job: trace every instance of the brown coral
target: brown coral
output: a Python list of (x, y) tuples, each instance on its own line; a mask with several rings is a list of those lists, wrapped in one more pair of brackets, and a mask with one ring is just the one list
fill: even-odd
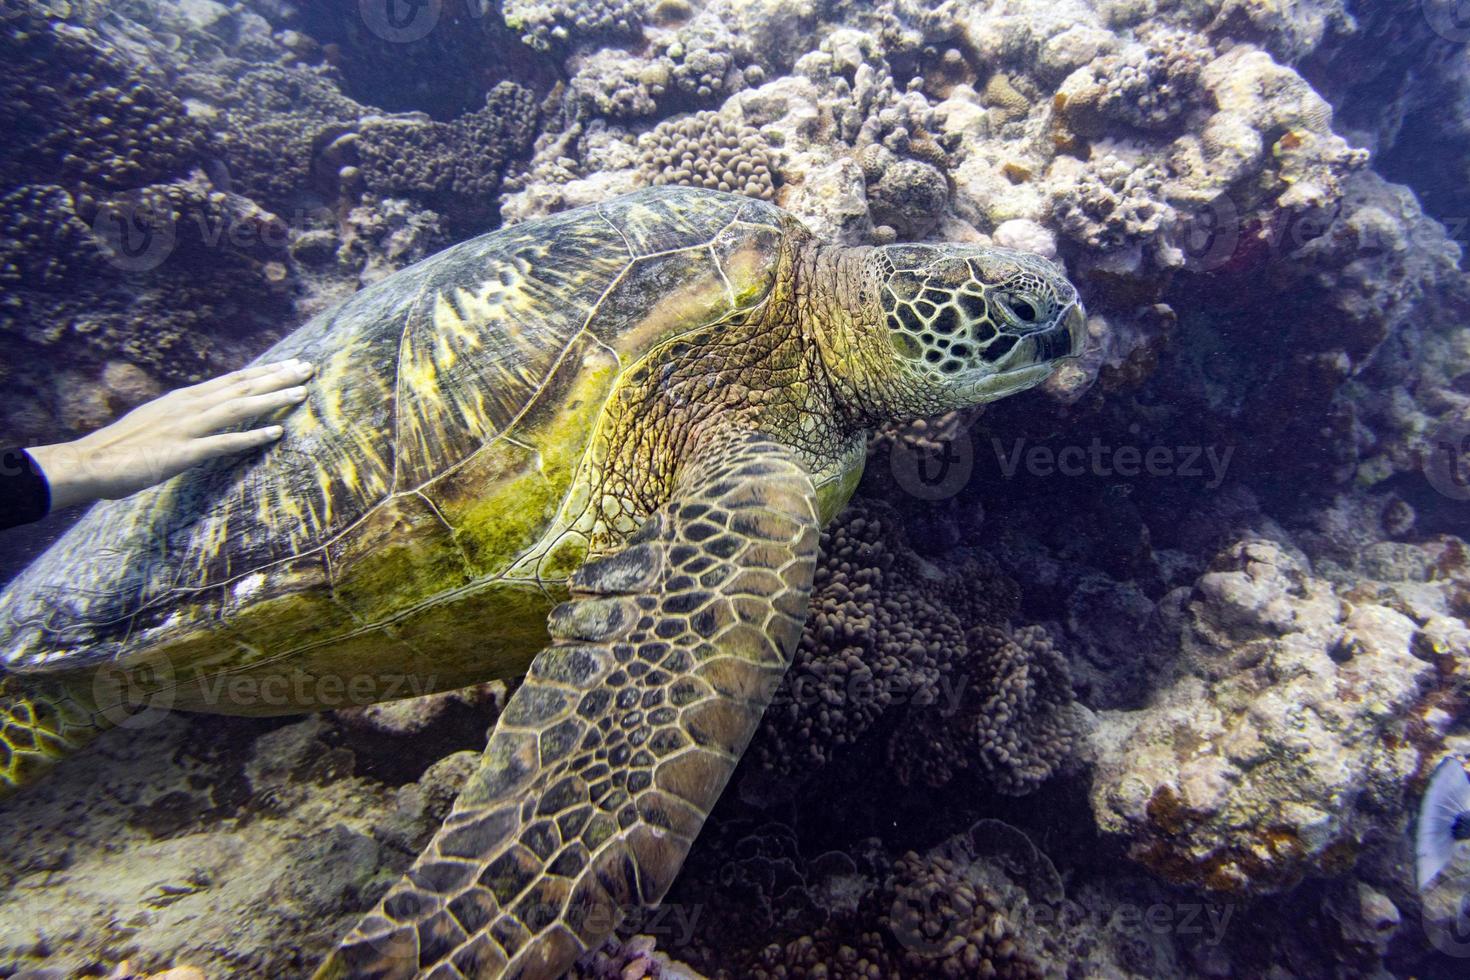
[(983, 820), (929, 850), (890, 860), (877, 840), (860, 841), (845, 849), (806, 858), (790, 828), (774, 822), (750, 828), (734, 824), (714, 827), (714, 835), (738, 838), (721, 842), (719, 863), (703, 840), (671, 897), (678, 908), (688, 895), (711, 905), (691, 946), (679, 953), (717, 978), (748, 977), (757, 980), (897, 980), (932, 977), (1037, 977), (1042, 975), (1043, 947), (1060, 937), (1048, 930), (1022, 930), (1033, 905), (1061, 903), (1065, 896), (1055, 869), (1020, 830), (993, 820)]
[(1072, 761), (1085, 728), (1074, 707), (1070, 673), (1065, 658), (1056, 650), (1047, 630), (1035, 625), (1011, 631), (983, 625), (966, 632), (958, 673), (968, 681), (953, 717), (939, 725), (916, 724), (900, 728), (889, 747), (890, 761), (902, 782), (921, 781), (934, 786), (946, 784), (956, 773), (977, 765), (997, 791), (1013, 795), (1029, 793)]
[(405, 195), (446, 214), (458, 226), (487, 223), (506, 163), (528, 148), (535, 134), (536, 108), (531, 92), (514, 83), (502, 81), (489, 92), (482, 108), (443, 124), (419, 117), (369, 118), (358, 127), (355, 148), (358, 167), (367, 190), (384, 195)]
[(942, 785), (959, 772), (977, 768), (1002, 793), (1027, 793), (1070, 758), (1079, 732), (1066, 665), (1044, 631), (1034, 627), (1012, 632), (1004, 624), (1013, 607), (1014, 586), (986, 560), (970, 554), (942, 567), (924, 560), (907, 547), (893, 509), (873, 501), (859, 501), (825, 532), (808, 622), (786, 681), (767, 714), (751, 751), (768, 771), (808, 776), (843, 750), (878, 732), (889, 732), (888, 758), (900, 780)]
[(756, 129), (750, 126), (734, 123), (714, 112), (699, 112), (681, 119), (666, 121), (639, 140), (643, 168), (653, 184), (675, 184), (738, 192), (768, 200), (773, 197), (776, 183), (770, 151)]
[(0, 163), (0, 180), (9, 185), (25, 182), (34, 173), (69, 186), (80, 185), (101, 192), (159, 182), (185, 174), (210, 150), (210, 139), (171, 92), (167, 80), (154, 68), (124, 55), (92, 31), (50, 20), (32, 5), (8, 3), (0, 10), (0, 55), (8, 68), (0, 85), (0, 127), (7, 135), (7, 149)]

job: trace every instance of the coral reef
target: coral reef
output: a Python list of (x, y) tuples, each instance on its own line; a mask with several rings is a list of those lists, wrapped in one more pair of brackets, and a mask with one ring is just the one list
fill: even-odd
[(0, 50), (9, 68), (4, 85), (0, 120), (12, 140), (0, 166), (0, 181), (9, 186), (42, 176), (97, 195), (161, 182), (187, 173), (210, 148), (210, 137), (171, 90), (167, 76), (152, 65), (129, 58), (120, 48), (93, 34), (67, 29), (48, 19), (44, 10), (20, 3), (7, 3), (0, 10)]
[[(479, 105), (441, 122), (416, 113), (387, 115), (344, 95), (341, 72), (324, 62), (322, 46), (253, 12), (206, 2), (186, 8), (133, 4), (126, 18), (92, 4), (5, 4), (2, 46), (16, 73), (8, 75), (4, 114), (15, 144), (0, 165), (0, 273), (8, 287), (0, 315), (0, 341), (13, 363), (49, 359), (67, 363), (69, 381), (59, 389), (21, 369), (9, 374), (17, 395), (5, 409), (6, 426), (19, 440), (44, 441), (92, 426), (130, 403), (102, 397), (79, 409), (70, 395), (82, 378), (99, 380), (103, 363), (120, 356), (171, 385), (237, 365), (303, 316), (434, 247), (497, 224), (500, 178), (535, 137), (536, 100), (530, 91), (507, 81), (484, 86)], [(363, 206), (382, 211), (381, 224), (407, 208), (420, 214), (411, 223), (434, 233), (413, 248), (352, 232), (352, 210)], [(350, 248), (337, 252), (326, 245), (346, 227)]]
[[(1057, 975), (1073, 962), (1089, 975), (1450, 975), (1463, 867), (1422, 898), (1407, 877), (1410, 820), (1424, 776), (1444, 754), (1470, 752), (1470, 573), (1455, 448), (1470, 431), (1470, 298), (1461, 268), (1470, 148), (1470, 64), (1450, 0), (1405, 8), (1339, 0), (818, 4), (809, 0), (545, 0), (423, 5), (438, 21), (404, 38), (351, 3), (0, 1), (8, 152), (0, 162), (0, 418), (13, 438), (40, 441), (92, 427), (154, 391), (238, 364), (305, 317), (458, 238), (659, 182), (721, 187), (780, 203), (830, 240), (857, 245), (925, 238), (994, 243), (1054, 256), (1080, 285), (1089, 311), (1087, 351), (1030, 396), (876, 434), (861, 496), (827, 532), (810, 621), (791, 671), (673, 897), (695, 923), (637, 922), (579, 966), (582, 976), (682, 976), (681, 959), (715, 976)], [(493, 709), (480, 695), (287, 724), (180, 720), (113, 736), (6, 819), (5, 969), (55, 960), (102, 976), (126, 958), (140, 971), (194, 963), (209, 974), (298, 972), (404, 862), (446, 801), (466, 748), (475, 748)], [(1236, 916), (1214, 941), (1114, 922), (1117, 908), (1178, 907), (1217, 895)], [(963, 479), (918, 490), (908, 467), (929, 455), (964, 462)], [(1068, 884), (1060, 900), (1038, 852), (988, 820), (999, 816), (1043, 841)], [(220, 936), (253, 920), (234, 960)], [(49, 933), (7, 927), (24, 911)]]
[(524, 0), (507, 0), (503, 7), (506, 24), (514, 30), (522, 31), (524, 39), (535, 48), (547, 51), (556, 46), (606, 35), (629, 36), (639, 34), (642, 22), (642, 4), (637, 0), (592, 0), (586, 3), (528, 2)]
[(732, 819), (715, 829), (724, 865), (716, 865), (698, 852), (668, 900), (677, 908), (698, 908), (709, 921), (692, 940), (677, 944), (684, 959), (713, 977), (806, 978), (1032, 977), (1065, 975), (1068, 968), (1090, 976), (1144, 976), (1177, 975), (1167, 942), (1139, 927), (1121, 927), (1086, 910), (1158, 901), (1146, 886), (1103, 890), (1088, 884), (1071, 899), (1055, 866), (1024, 831), (997, 819), (982, 819), (927, 846), (890, 856), (884, 843), (874, 837), (852, 841), (839, 851), (804, 852), (792, 828), (775, 822), (751, 826)]
[(1205, 103), (1207, 94), (1201, 85), (1203, 69), (1211, 59), (1209, 48), (1201, 38), (1189, 32), (1165, 28), (1139, 31), (1140, 39), (1124, 46), (1115, 53), (1096, 58), (1067, 78), (1054, 100), (1065, 122), (1079, 137), (1096, 138), (1105, 135), (1111, 121), (1144, 131), (1164, 130), (1176, 124), (1186, 112)]
[(444, 124), (421, 118), (407, 119), (385, 118), (364, 120), (353, 137), (339, 137), (327, 150), (342, 152), (367, 190), (382, 197), (407, 197), (447, 216), (455, 228), (485, 226), (493, 221), (495, 199), (506, 164), (529, 145), (534, 134), (536, 112), (533, 94), (512, 82), (502, 81), (488, 92), (483, 106)]
[(961, 555), (942, 567), (919, 557), (902, 538), (899, 514), (876, 502), (854, 503), (824, 534), (809, 621), (785, 681), (749, 750), (767, 771), (806, 780), (820, 778), (822, 768), (870, 738), (887, 740), (886, 759), (899, 782), (941, 786), (965, 770), (974, 770), (992, 788), (1011, 795), (1029, 792), (1072, 761), (1087, 721), (1075, 710), (1067, 665), (1043, 628), (1027, 627), (1013, 631), (1005, 625), (1013, 603), (1013, 585), (980, 555)]

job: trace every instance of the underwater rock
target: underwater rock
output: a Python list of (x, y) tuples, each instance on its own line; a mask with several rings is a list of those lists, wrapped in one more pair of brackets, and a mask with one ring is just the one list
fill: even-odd
[[(208, 977), (306, 975), (368, 903), (397, 877), (440, 822), (475, 764), (478, 752), (454, 752), (457, 719), (440, 719), (410, 739), (366, 743), (326, 715), (299, 721), (244, 721), (166, 716), (155, 724), (113, 731), (89, 753), (25, 796), (9, 801), (1, 834), (14, 846), (0, 871), (8, 887), (0, 902), (0, 970), (55, 969), (72, 976), (84, 967), (101, 974), (125, 960), (139, 974), (189, 964)], [(395, 775), (386, 782), (353, 770)]]
[(1420, 750), (1411, 740), (1416, 712), (1434, 685), (1435, 668), (1421, 656), (1416, 622), (1398, 611), (1360, 598), (1344, 602), (1329, 583), (1315, 576), (1305, 556), (1273, 540), (1241, 540), (1217, 556), (1188, 601), (1178, 673), (1139, 711), (1102, 711), (1094, 743), (1099, 756), (1091, 796), (1099, 826), (1128, 840), (1130, 855), (1167, 880), (1213, 891), (1250, 896), (1290, 888), (1307, 875), (1332, 876), (1350, 868), (1386, 805), (1394, 806), (1392, 786), (1406, 782), (1420, 763)]

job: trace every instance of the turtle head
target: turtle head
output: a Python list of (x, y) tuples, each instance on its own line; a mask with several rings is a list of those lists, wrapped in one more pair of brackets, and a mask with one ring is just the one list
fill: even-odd
[(853, 341), (866, 355), (858, 369), (870, 377), (856, 380), (864, 400), (888, 417), (928, 415), (997, 399), (1042, 382), (1061, 359), (1080, 355), (1085, 335), (1085, 317), (1076, 291), (1057, 266), (1035, 254), (997, 247), (963, 244), (895, 244), (866, 251)]

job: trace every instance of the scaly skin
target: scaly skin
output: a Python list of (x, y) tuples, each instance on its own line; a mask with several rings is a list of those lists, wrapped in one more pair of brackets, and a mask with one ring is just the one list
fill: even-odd
[(793, 448), (818, 486), (838, 484), (860, 461), (865, 419), (849, 410), (841, 389), (819, 354), (818, 333), (851, 336), (860, 299), (852, 285), (866, 250), (827, 248), (793, 221), (778, 261), (773, 290), (760, 307), (667, 345), (628, 373), (604, 415), (595, 496), (604, 499), (604, 511), (622, 519), (607, 521), (593, 538), (595, 555), (615, 550), (644, 519), (668, 499), (691, 446), (714, 425), (764, 433)]
[(21, 786), (32, 782), (51, 767), (89, 742), (108, 726), (105, 720), (62, 684), (50, 682), (23, 685), (13, 676), (0, 675), (0, 799), (9, 796)]

